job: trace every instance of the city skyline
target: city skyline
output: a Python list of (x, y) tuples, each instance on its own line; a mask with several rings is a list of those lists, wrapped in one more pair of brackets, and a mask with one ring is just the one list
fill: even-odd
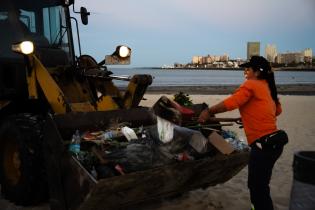
[(195, 55), (220, 54), (228, 53), (231, 58), (246, 58), (246, 52), (247, 42), (261, 42), (260, 54), (264, 55), (264, 46), (271, 43), (276, 44), (278, 52), (293, 51), (300, 51), (306, 48), (315, 49), (315, 41), (312, 34), (315, 34), (315, 27), (313, 23), (315, 16), (314, 10), (315, 2), (311, 0), (280, 0), (276, 1), (268, 0), (263, 1), (253, 0), (241, 0), (234, 3), (227, 0), (217, 1), (197, 0), (192, 2), (187, 0), (161, 0), (157, 2), (138, 0), (123, 3), (110, 0), (105, 3), (99, 0), (83, 1), (76, 0), (76, 11), (83, 5), (91, 12), (88, 26), (80, 25), (80, 32), (82, 52), (94, 56), (98, 62), (107, 54), (111, 54), (117, 45), (125, 44), (132, 48), (131, 67), (152, 66), (159, 66), (173, 64), (174, 62), (185, 63)]
[(214, 55), (210, 53), (206, 55), (194, 55), (190, 62), (182, 63), (175, 62), (174, 65), (163, 65), (162, 68), (192, 68), (190, 69), (199, 68), (228, 68), (230, 69), (235, 68), (239, 68), (239, 65), (249, 60), (253, 55), (263, 56), (270, 62), (278, 67), (288, 67), (308, 68), (312, 68), (312, 64), (314, 60), (313, 57), (312, 49), (308, 48), (298, 51), (292, 52), (288, 51), (284, 52), (278, 52), (275, 44), (266, 44), (265, 49), (263, 55), (259, 52), (264, 49), (260, 49), (260, 42), (247, 42), (247, 59), (235, 58), (230, 58), (228, 54), (218, 55)]
[[(247, 50), (246, 48), (247, 56), (244, 58), (236, 58), (230, 57), (228, 52), (220, 54), (221, 55), (214, 55), (213, 53), (209, 52), (204, 55), (195, 55), (192, 57), (196, 57), (215, 56), (226, 56), (230, 58), (232, 60), (239, 60), (237, 59), (244, 60), (249, 60), (249, 59), (252, 55), (256, 55), (263, 56), (268, 60), (274, 60), (277, 54), (294, 53), (302, 53), (307, 50), (308, 51), (310, 50), (312, 54), (312, 49), (308, 47), (306, 48), (294, 51), (284, 50), (286, 51), (278, 51), (277, 46), (276, 44), (272, 43), (268, 43), (264, 46), (261, 46), (259, 41), (253, 43), (258, 43), (258, 48), (259, 53), (255, 52), (253, 53), (249, 53), (249, 47), (248, 45), (250, 45), (254, 42), (247, 42)], [(271, 49), (273, 58), (268, 58), (267, 51), (270, 51)], [(257, 50), (258, 49), (254, 50), (257, 51)], [(313, 56), (314, 55), (310, 56), (313, 57)]]

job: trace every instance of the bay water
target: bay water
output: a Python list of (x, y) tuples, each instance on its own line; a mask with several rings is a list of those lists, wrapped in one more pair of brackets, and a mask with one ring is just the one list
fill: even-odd
[[(243, 71), (235, 70), (198, 70), (176, 69), (162, 69), (140, 68), (108, 68), (108, 70), (112, 71), (114, 76), (123, 76), (121, 75), (131, 76), (137, 74), (149, 74), (154, 77), (153, 82), (151, 86), (196, 86), (237, 85), (241, 84), (244, 80)], [(276, 84), (315, 84), (315, 71), (276, 71), (275, 76)], [(114, 83), (118, 86), (126, 86), (128, 82), (124, 81), (118, 81), (114, 80)]]

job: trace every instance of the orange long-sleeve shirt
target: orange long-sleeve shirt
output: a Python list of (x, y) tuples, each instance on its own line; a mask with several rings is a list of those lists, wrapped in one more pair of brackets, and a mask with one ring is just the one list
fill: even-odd
[(276, 105), (271, 96), (269, 88), (267, 82), (264, 80), (247, 80), (234, 92), (235, 93), (223, 101), (223, 102), (227, 110), (232, 110), (238, 108), (240, 112), (244, 128), (245, 133), (247, 137), (248, 144), (253, 143), (257, 139), (263, 136), (273, 132), (277, 131), (276, 121), (276, 117), (282, 112), (281, 104)]

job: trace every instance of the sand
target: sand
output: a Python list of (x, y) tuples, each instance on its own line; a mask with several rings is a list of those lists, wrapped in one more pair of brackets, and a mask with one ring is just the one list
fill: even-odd
[[(315, 113), (314, 109), (315, 105), (315, 96), (291, 96), (279, 95), (283, 108), (283, 112), (278, 119), (278, 127), (287, 131), (289, 138), (289, 142), (286, 146), (282, 155), (274, 167), (271, 183), (271, 192), (274, 204), (276, 210), (287, 210), (290, 202), (290, 194), (293, 177), (292, 164), (294, 152), (304, 150), (315, 150)], [(138, 210), (142, 209), (149, 210), (216, 210), (243, 210), (250, 209), (249, 193), (247, 187), (247, 168), (244, 168), (242, 171), (226, 183), (205, 189), (199, 189), (189, 192), (178, 198), (148, 205), (138, 208)], [(222, 100), (227, 95), (206, 95), (190, 95), (194, 103), (200, 103), (205, 102), (210, 105), (214, 104)], [(27, 208), (17, 207), (5, 201), (0, 199), (0, 210), (11, 210), (15, 209), (24, 210), (45, 210), (49, 209), (47, 204), (41, 207)], [(159, 99), (162, 94), (146, 94), (145, 97), (147, 100), (142, 101), (140, 105), (147, 106), (151, 106)], [(239, 116), (238, 110), (216, 115), (222, 117), (235, 117)], [(236, 126), (227, 128), (236, 131), (241, 138), (244, 138), (243, 130)], [(171, 98), (173, 95), (165, 95)]]

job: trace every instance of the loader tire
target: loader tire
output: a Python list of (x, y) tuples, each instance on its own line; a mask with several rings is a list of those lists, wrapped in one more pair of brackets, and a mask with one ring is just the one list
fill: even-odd
[(1, 192), (5, 198), (16, 204), (25, 206), (34, 205), (46, 200), (48, 197), (48, 187), (46, 179), (45, 168), (42, 150), (43, 135), (42, 130), (44, 121), (40, 116), (29, 114), (20, 114), (11, 116), (4, 120), (0, 127), (0, 170)]

